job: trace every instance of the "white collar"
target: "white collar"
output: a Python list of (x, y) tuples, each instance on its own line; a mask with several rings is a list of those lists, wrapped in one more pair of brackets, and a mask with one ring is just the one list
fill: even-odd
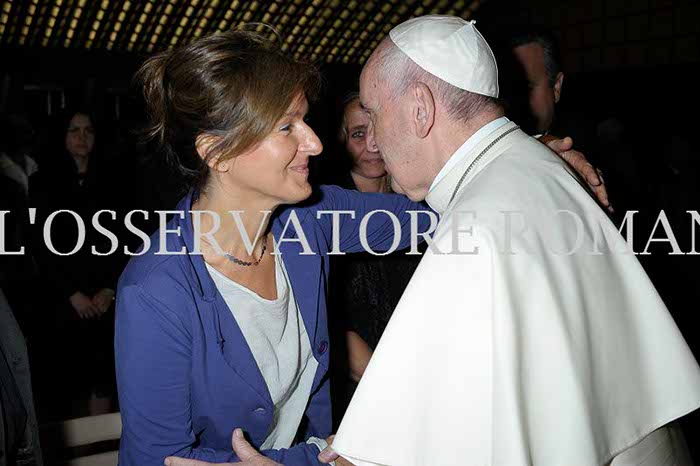
[[(507, 123), (488, 133), (483, 137), (465, 153), (461, 152), (465, 145), (455, 153), (458, 157), (453, 155), (452, 159), (458, 160), (434, 187), (428, 193), (425, 200), (432, 209), (441, 215), (445, 213), (459, 186), (463, 187), (475, 176), (492, 160), (505, 150), (511, 144), (501, 144), (499, 149), (490, 150), (487, 156), (482, 159), (477, 169), (471, 171), (470, 176), (462, 181), (466, 169), (482, 154), (486, 152), (496, 141), (515, 131), (518, 127), (514, 122), (508, 121)], [(523, 137), (525, 133), (519, 132)]]
[(511, 121), (508, 118), (504, 116), (490, 122), (483, 126), (463, 143), (461, 147), (456, 150), (439, 172), (431, 184), (429, 192), (433, 190), (441, 180), (445, 177), (448, 172), (469, 154), (474, 147), (491, 133)]

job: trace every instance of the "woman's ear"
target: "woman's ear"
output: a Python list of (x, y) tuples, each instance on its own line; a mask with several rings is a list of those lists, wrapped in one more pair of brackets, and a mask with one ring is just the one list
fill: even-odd
[(212, 154), (212, 147), (215, 142), (215, 137), (207, 134), (201, 134), (196, 137), (195, 145), (198, 156), (208, 165), (210, 169), (220, 172), (224, 172), (228, 171), (229, 167), (228, 161), (219, 161), (220, 157), (216, 154)]

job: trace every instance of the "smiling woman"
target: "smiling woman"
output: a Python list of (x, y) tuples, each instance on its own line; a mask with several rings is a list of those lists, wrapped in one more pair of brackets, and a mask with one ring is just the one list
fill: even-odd
[[(262, 142), (277, 126), (280, 132), (288, 132), (292, 125), (292, 117), (301, 117), (300, 112), (306, 110), (305, 100), (316, 96), (320, 80), (316, 69), (288, 59), (274, 44), (256, 33), (241, 30), (206, 37), (185, 47), (154, 56), (142, 68), (137, 78), (142, 82), (152, 121), (149, 134), (158, 140), (183, 174), (195, 179), (200, 188), (206, 185), (208, 173), (207, 164), (216, 156), (216, 162), (222, 162), (251, 150)], [(196, 142), (202, 138), (208, 141), (205, 152), (195, 150)]]
[[(304, 119), (319, 82), (316, 69), (286, 57), (275, 43), (253, 32), (237, 30), (208, 37), (151, 58), (139, 73), (152, 119), (151, 133), (186, 178), (189, 191), (176, 210), (186, 212), (154, 235), (153, 240), (165, 231), (181, 233), (169, 237), (167, 251), (185, 250), (188, 254), (165, 256), (149, 251), (132, 259), (121, 278), (117, 292), (116, 357), (121, 412), (124, 424), (120, 455), (121, 465), (160, 465), (170, 456), (217, 462), (242, 460), (231, 451), (231, 431), (240, 427), (264, 456), (288, 466), (314, 465), (331, 432), (329, 384), (327, 374), (329, 351), (325, 291), (330, 249), (360, 253), (363, 241), (374, 251), (387, 251), (394, 241), (394, 225), (390, 216), (377, 216), (361, 229), (362, 220), (370, 210), (393, 211), (402, 227), (401, 249), (410, 245), (410, 211), (427, 209), (398, 195), (362, 193), (324, 186), (316, 198), (297, 206), (313, 194), (308, 179), (310, 158), (319, 154), (323, 145)], [(295, 218), (294, 231), (306, 241), (289, 241), (286, 224)], [(321, 215), (333, 210), (355, 212), (355, 216)], [(429, 216), (421, 216), (420, 232), (428, 229)], [(304, 255), (303, 244), (310, 244), (316, 254)], [(214, 215), (189, 215), (192, 210)]]

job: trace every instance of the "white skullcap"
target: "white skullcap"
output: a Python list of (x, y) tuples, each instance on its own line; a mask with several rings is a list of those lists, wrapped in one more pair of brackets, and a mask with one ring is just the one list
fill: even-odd
[(390, 38), (396, 46), (421, 68), (442, 80), (461, 89), (475, 93), (492, 97), (498, 97), (499, 93), (497, 64), (492, 50), (474, 25), (474, 21), (469, 21), (453, 16), (428, 15), (409, 20), (397, 26), (390, 31)]

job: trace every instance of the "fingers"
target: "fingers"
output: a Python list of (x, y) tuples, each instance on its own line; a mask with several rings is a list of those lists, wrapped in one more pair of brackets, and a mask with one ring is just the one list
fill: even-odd
[(560, 154), (564, 160), (572, 166), (583, 178), (589, 186), (591, 190), (603, 207), (607, 208), (611, 213), (615, 211), (611, 207), (606, 187), (600, 170), (594, 168), (587, 160), (583, 154), (577, 151), (571, 150)]
[(590, 186), (598, 186), (602, 185), (602, 180), (598, 177), (598, 173), (594, 167), (590, 164), (582, 153), (574, 150), (568, 150), (560, 154), (564, 160), (572, 166), (584, 179)]
[(245, 439), (242, 430), (238, 428), (234, 430), (232, 437), (232, 443), (233, 449), (236, 454), (242, 462), (248, 461), (252, 458), (262, 455), (254, 449)]
[(93, 299), (93, 304), (98, 312), (100, 313), (98, 314), (103, 314), (107, 311), (108, 307), (108, 303), (102, 298), (97, 298)]
[(327, 446), (318, 456), (318, 460), (322, 463), (327, 464), (339, 458), (339, 455), (333, 450), (331, 446)]
[(584, 179), (590, 186), (599, 186), (603, 184), (598, 175), (598, 171), (590, 164), (582, 153), (574, 150), (570, 150), (560, 154)]
[(92, 318), (99, 317), (101, 314), (100, 309), (95, 304), (91, 302), (87, 308), (86, 310), (88, 315), (88, 318)]
[(608, 194), (605, 186), (605, 182), (602, 171), (600, 169), (596, 169), (597, 174), (599, 179), (600, 179), (601, 185), (597, 187), (592, 187), (596, 195), (603, 205), (607, 208), (610, 213), (614, 213), (614, 210), (612, 206), (609, 201)]
[(562, 139), (555, 139), (548, 142), (546, 144), (550, 149), (560, 154), (563, 152), (571, 150), (573, 146), (573, 141), (571, 137), (566, 137)]
[(96, 316), (97, 312), (94, 307), (90, 305), (87, 305), (83, 307), (79, 307), (75, 309), (80, 319), (90, 319)]
[(106, 313), (109, 309), (112, 299), (110, 293), (104, 292), (98, 292), (91, 300), (91, 302), (98, 314), (98, 316)]
[(607, 191), (604, 184), (596, 187), (591, 187), (594, 194), (603, 207), (604, 207), (611, 213), (615, 212), (612, 206), (609, 201)]

